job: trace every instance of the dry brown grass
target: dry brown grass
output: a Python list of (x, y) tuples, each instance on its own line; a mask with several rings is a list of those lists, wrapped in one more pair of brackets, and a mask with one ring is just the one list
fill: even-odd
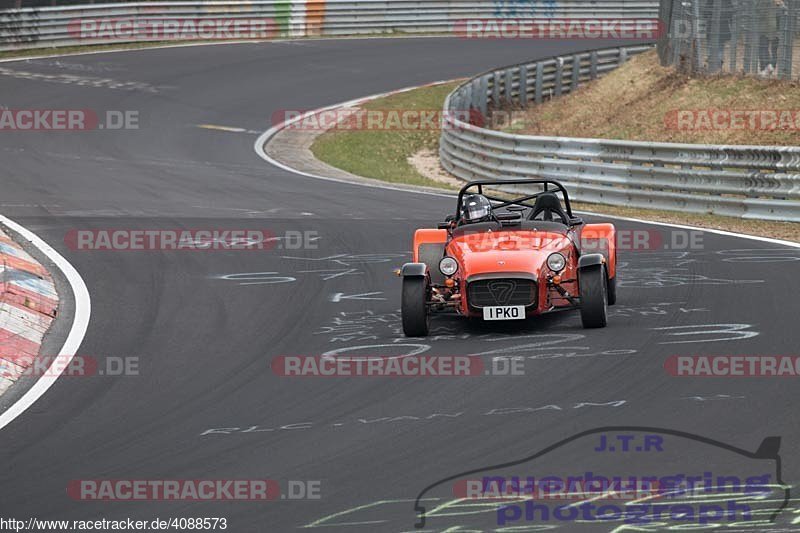
[(766, 80), (731, 76), (694, 78), (660, 66), (654, 51), (631, 58), (627, 64), (603, 77), (579, 88), (575, 93), (534, 106), (521, 113), (506, 130), (510, 132), (554, 136), (587, 137), (651, 141), (719, 144), (786, 145), (800, 145), (800, 124), (793, 130), (731, 129), (704, 131), (680, 129), (668, 118), (678, 110), (720, 109), (725, 110), (792, 110), (794, 118), (800, 116), (800, 83), (793, 81)]

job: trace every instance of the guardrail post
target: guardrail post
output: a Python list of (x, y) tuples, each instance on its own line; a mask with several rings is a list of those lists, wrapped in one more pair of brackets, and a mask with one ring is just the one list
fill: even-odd
[(620, 66), (627, 62), (628, 58), (628, 52), (626, 48), (620, 48), (619, 64)]
[(598, 54), (596, 50), (591, 52), (590, 59), (590, 76), (592, 80), (597, 79), (598, 75)]
[(486, 115), (488, 111), (488, 75), (480, 78), (479, 87), (479, 108), (482, 114)]
[(527, 107), (528, 101), (527, 94), (527, 90), (528, 70), (527, 65), (523, 65), (520, 67), (519, 78), (519, 104), (523, 107)]
[(571, 81), (570, 92), (574, 92), (578, 87), (579, 83), (580, 67), (581, 62), (579, 54), (575, 54), (572, 58), (572, 74)]
[(470, 107), (475, 108), (481, 108), (481, 95), (480, 97), (481, 89), (481, 80), (475, 79), (470, 85)]
[(563, 66), (564, 62), (563, 58), (560, 57), (556, 59), (555, 87), (555, 96), (559, 96), (562, 95), (563, 79)]
[(495, 71), (493, 74), (492, 91), (492, 102), (493, 106), (498, 107), (500, 104), (501, 99), (500, 94), (501, 76), (499, 72)]
[(535, 103), (540, 105), (543, 101), (543, 65), (541, 61), (536, 64), (535, 92)]
[(455, 110), (460, 111), (465, 109), (464, 94), (464, 88), (455, 92), (454, 92), (449, 102), (449, 106), (445, 111), (451, 111)]
[(509, 105), (513, 103), (512, 96), (513, 98), (513, 69), (507, 69), (505, 72), (505, 83), (506, 101)]

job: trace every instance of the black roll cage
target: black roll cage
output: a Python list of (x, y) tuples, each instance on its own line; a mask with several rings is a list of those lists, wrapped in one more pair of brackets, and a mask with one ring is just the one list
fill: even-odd
[[(456, 214), (454, 220), (457, 225), (460, 222), (462, 213), (463, 199), (465, 195), (469, 193), (470, 189), (477, 188), (477, 194), (481, 194), (491, 201), (500, 202), (498, 205), (493, 205), (493, 209), (500, 209), (512, 205), (518, 205), (530, 208), (534, 207), (525, 203), (534, 200), (544, 193), (561, 192), (563, 197), (567, 215), (571, 220), (573, 217), (568, 193), (566, 189), (561, 183), (554, 180), (543, 179), (518, 178), (520, 179), (488, 180), (481, 180), (469, 182), (463, 186), (459, 192)], [(543, 185), (544, 190), (538, 193), (529, 195), (525, 195), (509, 200), (486, 194), (483, 189), (484, 186), (513, 185), (519, 185), (522, 184), (538, 184)], [(556, 190), (549, 190), (548, 185), (554, 186)]]

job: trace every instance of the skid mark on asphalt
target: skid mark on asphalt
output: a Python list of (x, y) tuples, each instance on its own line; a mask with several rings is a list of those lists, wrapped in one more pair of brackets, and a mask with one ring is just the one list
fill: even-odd
[(312, 216), (316, 216), (316, 213), (304, 212), (297, 213), (285, 207), (276, 207), (264, 210), (264, 209), (251, 208), (229, 207), (205, 206), (197, 205), (193, 205), (192, 208), (207, 210), (230, 211), (236, 212), (236, 214), (252, 218), (264, 218), (264, 217), (283, 213), (288, 216), (293, 215), (297, 215), (305, 217)]
[(332, 294), (329, 298), (331, 302), (338, 303), (344, 300), (387, 300), (387, 298), (379, 297), (384, 292), (373, 292), (348, 295), (340, 292)]
[(723, 262), (738, 263), (774, 263), (800, 261), (800, 249), (782, 248), (771, 248), (767, 249), (742, 249), (722, 250), (715, 253), (724, 257)]
[(19, 79), (30, 81), (41, 81), (49, 83), (54, 83), (72, 85), (84, 87), (120, 90), (152, 94), (156, 94), (169, 87), (161, 86), (155, 86), (145, 82), (140, 82), (122, 81), (109, 78), (102, 78), (64, 74), (46, 74), (12, 69), (4, 67), (0, 67), (0, 76), (4, 76)]
[(195, 127), (202, 129), (218, 131), (233, 133), (241, 133), (253, 135), (259, 135), (262, 133), (257, 131), (252, 130), (248, 130), (243, 128), (219, 125), (207, 124), (200, 124)]
[(717, 394), (712, 396), (694, 396), (682, 398), (682, 400), (688, 400), (700, 402), (713, 401), (725, 401), (741, 399), (746, 399), (746, 396), (738, 395), (721, 394)]
[(629, 405), (627, 400), (592, 401), (587, 399), (582, 401), (573, 401), (525, 406), (482, 407), (466, 408), (460, 406), (458, 410), (445, 411), (444, 409), (422, 414), (395, 414), (388, 416), (371, 417), (367, 415), (345, 419), (338, 419), (334, 424), (327, 421), (306, 421), (280, 425), (274, 424), (246, 424), (234, 427), (230, 426), (225, 427), (207, 428), (200, 433), (199, 437), (224, 436), (244, 434), (272, 433), (286, 431), (339, 428), (344, 427), (373, 427), (401, 423), (443, 422), (455, 419), (492, 416), (528, 415), (550, 413), (560, 413), (578, 410), (615, 410)]
[(71, 62), (58, 59), (54, 60), (38, 59), (29, 59), (21, 63), (40, 68), (49, 68), (74, 72), (81, 72), (97, 74), (116, 71), (122, 71), (126, 70), (122, 65), (113, 63), (103, 62), (99, 62), (95, 64), (87, 64)]
[(703, 325), (690, 325), (653, 328), (656, 331), (665, 331), (667, 336), (682, 338), (685, 340), (671, 340), (659, 342), (661, 344), (677, 344), (717, 342), (743, 340), (758, 336), (760, 332), (751, 330), (755, 326), (748, 324), (707, 324)]
[[(61, 159), (85, 162), (116, 163), (124, 164), (135, 163), (138, 165), (149, 165), (170, 168), (199, 168), (213, 170), (217, 170), (221, 169), (236, 172), (249, 171), (259, 175), (263, 175), (263, 168), (227, 162), (207, 161), (185, 160), (162, 158), (156, 158), (139, 156), (135, 158), (126, 159), (102, 156), (92, 156), (72, 153), (42, 152), (41, 155)], [(13, 151), (22, 152), (26, 151), (25, 149), (3, 148), (4, 151)]]

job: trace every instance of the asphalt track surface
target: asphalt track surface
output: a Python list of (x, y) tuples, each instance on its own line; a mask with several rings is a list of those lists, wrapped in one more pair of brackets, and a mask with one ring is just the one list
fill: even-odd
[[(463, 471), (524, 457), (569, 435), (603, 426), (651, 426), (694, 433), (751, 451), (767, 436), (782, 436), (783, 480), (800, 479), (796, 380), (791, 378), (727, 379), (673, 378), (662, 367), (670, 355), (796, 355), (800, 249), (704, 232), (697, 250), (622, 251), (619, 298), (605, 330), (583, 330), (574, 312), (518, 324), (485, 326), (451, 318), (439, 319), (429, 340), (404, 340), (399, 332), (399, 282), (391, 270), (408, 259), (412, 229), (436, 223), (453, 209), (452, 199), (329, 182), (294, 175), (265, 164), (252, 150), (255, 134), (198, 129), (197, 124), (215, 124), (262, 132), (276, 109), (309, 109), (401, 87), (470, 75), (491, 67), (596, 46), (590, 42), (480, 42), (427, 38), (319, 41), (191, 47), (24, 61), (0, 64), (0, 104), (12, 108), (137, 110), (141, 128), (131, 131), (1, 133), (0, 211), (38, 234), (70, 260), (87, 283), (94, 312), (80, 353), (97, 357), (138, 357), (139, 376), (62, 378), (30, 409), (1, 432), (0, 516), (62, 519), (227, 517), (229, 531), (289, 531), (309, 524), (336, 531), (401, 531), (414, 529), (413, 499), (427, 485)], [(524, 356), (525, 376), (421, 379), (336, 378), (288, 380), (272, 373), (269, 362), (277, 355), (318, 355), (334, 350), (365, 355), (401, 355), (419, 348), (429, 355)], [(72, 501), (65, 492), (70, 479), (248, 479), (321, 480), (320, 500), (259, 502)], [(93, 252), (69, 250), (64, 235), (75, 228), (235, 228), (317, 232), (316, 250)], [(607, 472), (628, 455), (595, 453), (585, 446), (561, 449), (548, 463)], [(474, 517), (461, 511), (428, 520), (428, 532), (469, 525)], [(32, 77), (22, 72), (138, 83), (110, 89), (108, 81), (79, 84), (76, 79)], [(672, 239), (670, 229), (619, 221), (618, 228), (653, 231)], [(614, 524), (553, 523), (558, 529), (612, 529)], [(708, 466), (721, 454), (707, 448), (690, 457)], [(672, 465), (690, 470), (683, 450)], [(652, 468), (670, 461), (651, 453)], [(744, 468), (742, 458), (725, 464)]]

